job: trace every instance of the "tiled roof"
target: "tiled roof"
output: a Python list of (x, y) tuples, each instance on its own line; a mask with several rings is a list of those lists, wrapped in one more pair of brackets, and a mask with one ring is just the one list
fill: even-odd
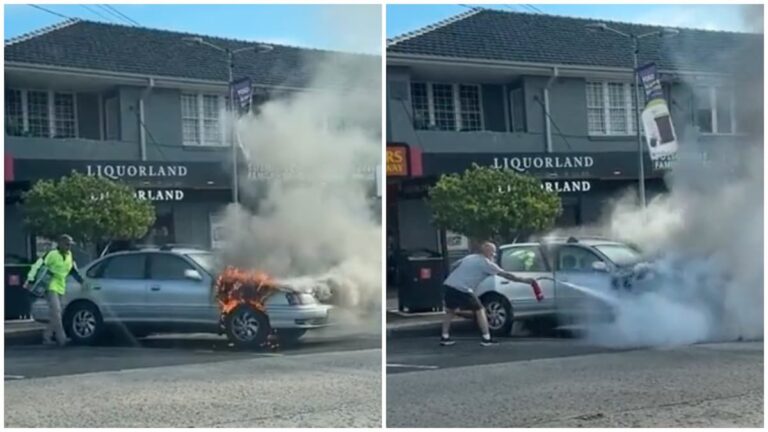
[[(199, 36), (212, 43), (225, 48), (236, 49), (252, 45), (257, 42), (235, 40), (139, 27), (75, 20), (8, 41), (5, 45), (5, 61), (113, 72), (218, 81), (225, 82), (229, 79), (225, 54), (207, 46), (191, 44), (181, 38)], [(271, 86), (302, 87), (309, 85), (317, 70), (317, 65), (330, 59), (334, 61), (363, 61), (373, 66), (380, 65), (379, 57), (367, 55), (343, 53), (271, 44), (274, 49), (267, 52), (244, 51), (236, 54), (234, 77), (250, 76), (256, 84)]]
[[(405, 54), (467, 59), (622, 68), (632, 68), (632, 44), (630, 40), (612, 32), (590, 32), (584, 25), (603, 21), (539, 14), (522, 13), (483, 9), (469, 13), (430, 28), (426, 28), (389, 40), (387, 54)], [(640, 65), (653, 61), (662, 69), (708, 72), (724, 72), (741, 58), (733, 55), (747, 55), (747, 59), (762, 58), (763, 48), (762, 34), (707, 31), (681, 28), (677, 36), (661, 38), (656, 36), (640, 39)], [(608, 25), (625, 33), (638, 35), (662, 29), (657, 26), (612, 22)]]

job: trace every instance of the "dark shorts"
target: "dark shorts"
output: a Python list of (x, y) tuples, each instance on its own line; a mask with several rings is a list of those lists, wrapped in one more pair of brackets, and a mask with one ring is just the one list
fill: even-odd
[(445, 305), (446, 309), (453, 309), (472, 310), (474, 311), (479, 310), (483, 307), (478, 302), (475, 296), (448, 286), (444, 285), (445, 292), (444, 297)]

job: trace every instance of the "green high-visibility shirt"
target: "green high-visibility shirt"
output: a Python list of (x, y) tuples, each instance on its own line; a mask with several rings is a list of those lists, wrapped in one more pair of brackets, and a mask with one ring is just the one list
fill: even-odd
[(37, 260), (30, 270), (27, 276), (28, 281), (34, 280), (41, 267), (45, 264), (48, 268), (52, 275), (50, 283), (47, 289), (60, 295), (64, 295), (66, 291), (66, 280), (68, 276), (76, 266), (71, 252), (63, 254), (57, 249), (53, 249), (43, 257)]

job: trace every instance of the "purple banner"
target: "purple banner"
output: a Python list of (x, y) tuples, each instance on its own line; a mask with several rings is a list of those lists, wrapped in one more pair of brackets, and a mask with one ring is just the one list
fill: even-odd
[(646, 94), (646, 100), (649, 101), (656, 99), (663, 99), (663, 89), (657, 73), (657, 68), (655, 63), (651, 63), (636, 69)]
[(250, 109), (253, 92), (252, 83), (250, 78), (245, 78), (232, 82), (230, 91), (234, 101), (236, 102), (238, 109), (240, 113), (246, 112)]

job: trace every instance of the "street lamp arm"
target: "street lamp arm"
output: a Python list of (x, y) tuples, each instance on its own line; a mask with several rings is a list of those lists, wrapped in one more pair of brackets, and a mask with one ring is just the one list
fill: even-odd
[(663, 36), (663, 32), (659, 31), (652, 31), (654, 32), (650, 32), (646, 33), (636, 36), (637, 39), (641, 39), (650, 36)]
[(625, 37), (628, 38), (632, 38), (635, 36), (634, 35), (626, 33), (608, 26), (606, 26), (605, 29)]
[(209, 42), (205, 40), (201, 40), (199, 43), (210, 47), (222, 52), (227, 52), (228, 50), (219, 46)]

